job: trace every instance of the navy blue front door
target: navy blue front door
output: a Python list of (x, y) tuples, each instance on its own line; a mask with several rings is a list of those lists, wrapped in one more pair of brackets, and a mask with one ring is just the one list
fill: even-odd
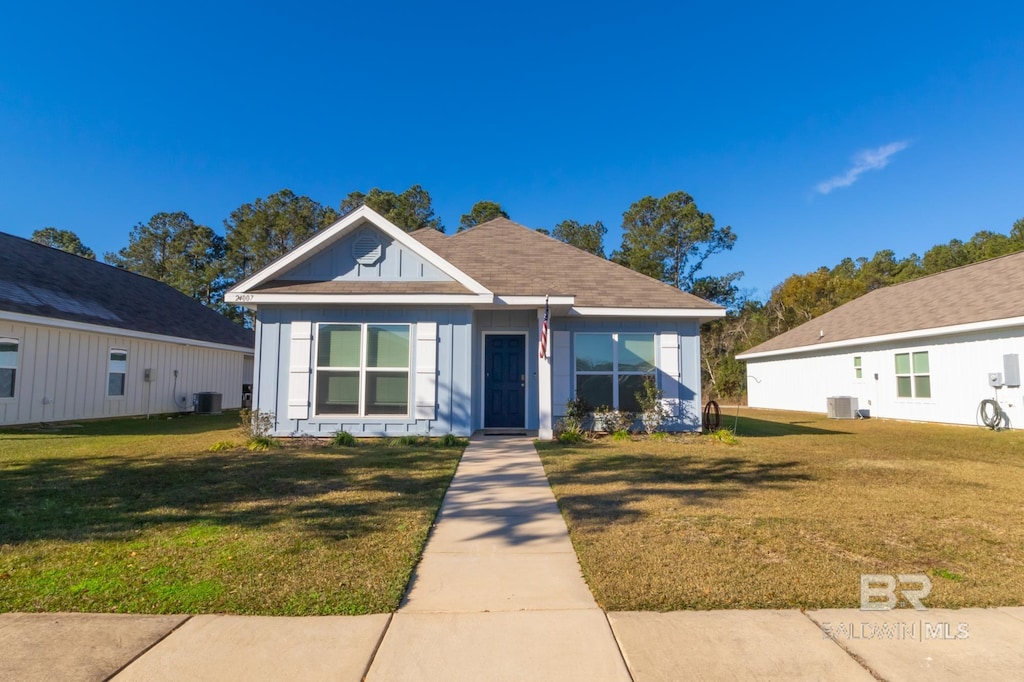
[(525, 428), (525, 337), (521, 335), (486, 335), (484, 344), (485, 380), (485, 421), (484, 426), (488, 428), (502, 427)]

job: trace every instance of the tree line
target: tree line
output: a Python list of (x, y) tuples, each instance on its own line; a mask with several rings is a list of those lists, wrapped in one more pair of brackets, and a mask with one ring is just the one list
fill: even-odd
[[(434, 212), (430, 193), (417, 184), (399, 193), (374, 188), (367, 192), (349, 192), (336, 209), (286, 189), (238, 207), (223, 221), (224, 235), (196, 222), (185, 212), (161, 212), (131, 229), (126, 247), (103, 255), (104, 262), (163, 282), (238, 322), (249, 323), (245, 310), (223, 302), (224, 292), (321, 230), (365, 204), (403, 230), (433, 229), (444, 232), (446, 227)], [(735, 295), (734, 281), (742, 272), (721, 278), (698, 276), (707, 258), (718, 251), (731, 249), (736, 238), (730, 227), (716, 227), (712, 215), (699, 211), (692, 197), (684, 192), (675, 192), (661, 198), (643, 197), (623, 214), (623, 244), (609, 256), (613, 261), (681, 288), (725, 304), (728, 293)], [(586, 224), (569, 218), (548, 229), (538, 231), (605, 259), (604, 237), (608, 231), (601, 221)], [(88, 258), (97, 257), (73, 231), (49, 227), (33, 232), (32, 240)], [(459, 220), (458, 233), (496, 218), (510, 218), (498, 202), (486, 200), (475, 203)]]
[(719, 399), (740, 399), (746, 392), (746, 368), (744, 363), (735, 359), (736, 355), (876, 289), (909, 281), (943, 271), (1024, 250), (1024, 217), (1014, 223), (1007, 234), (990, 231), (979, 231), (966, 241), (956, 239), (928, 248), (921, 257), (914, 253), (899, 259), (891, 249), (879, 250), (871, 257), (845, 258), (833, 267), (823, 266), (808, 273), (791, 275), (774, 287), (766, 302), (734, 295), (726, 317), (704, 325), (701, 340), (702, 370), (705, 397)]

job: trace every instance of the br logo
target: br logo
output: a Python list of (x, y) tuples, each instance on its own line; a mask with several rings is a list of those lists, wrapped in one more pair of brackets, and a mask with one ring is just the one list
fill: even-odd
[[(916, 610), (927, 610), (921, 601), (930, 594), (932, 587), (930, 579), (924, 574), (899, 574), (894, 576), (887, 574), (862, 574), (860, 581), (860, 610), (865, 611), (886, 611), (897, 607), (900, 597)], [(918, 587), (918, 589), (908, 589), (908, 587)]]

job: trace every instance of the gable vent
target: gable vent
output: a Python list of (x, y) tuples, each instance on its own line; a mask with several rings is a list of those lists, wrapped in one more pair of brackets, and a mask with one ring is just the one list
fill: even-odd
[(379, 237), (372, 233), (364, 233), (357, 238), (353, 243), (353, 255), (359, 265), (370, 266), (376, 264), (380, 259), (383, 253), (383, 246)]

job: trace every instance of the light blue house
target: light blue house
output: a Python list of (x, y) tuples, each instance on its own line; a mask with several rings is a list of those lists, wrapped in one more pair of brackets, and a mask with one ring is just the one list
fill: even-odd
[[(635, 392), (646, 376), (655, 376), (670, 414), (666, 429), (686, 432), (700, 429), (699, 323), (725, 314), (723, 308), (502, 218), (450, 236), (430, 229), (406, 233), (367, 207), (361, 207), (227, 292), (226, 301), (256, 310), (255, 408), (276, 415), (275, 435), (328, 436), (341, 429), (358, 436), (470, 434), (481, 429), (527, 430), (548, 439), (568, 400), (578, 394), (592, 405), (635, 410)], [(548, 336), (541, 344), (546, 309)]]

